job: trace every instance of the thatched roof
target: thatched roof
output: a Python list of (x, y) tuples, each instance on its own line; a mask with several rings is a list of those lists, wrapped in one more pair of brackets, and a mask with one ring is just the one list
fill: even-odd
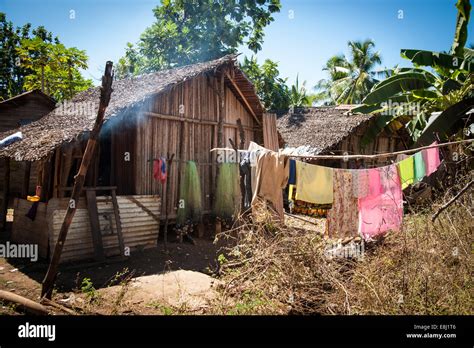
[[(100, 87), (94, 87), (75, 96), (70, 102), (84, 106), (79, 115), (62, 112), (59, 107), (39, 120), (11, 131), (0, 133), (0, 140), (17, 131), (23, 132), (23, 140), (14, 143), (5, 148), (0, 150), (0, 157), (9, 157), (19, 161), (35, 161), (45, 157), (61, 144), (73, 141), (92, 129), (97, 112), (100, 95)], [(250, 81), (246, 78), (243, 72), (235, 66), (236, 55), (228, 55), (212, 61), (189, 65), (130, 78), (113, 81), (113, 91), (105, 117), (106, 121), (120, 114), (127, 109), (138, 105), (149, 98), (167, 91), (174, 86), (198, 75), (215, 70), (226, 65), (234, 68), (233, 81), (239, 88), (255, 114), (260, 118), (263, 112), (263, 108)]]
[(7, 107), (12, 107), (24, 105), (28, 102), (35, 102), (42, 103), (53, 106), (56, 104), (53, 98), (44, 93), (38, 89), (33, 90), (25, 92), (11, 98), (1, 101), (0, 102), (0, 109)]
[(296, 109), (293, 113), (289, 113), (280, 117), (277, 121), (277, 128), (283, 139), (286, 146), (295, 148), (305, 146), (309, 149), (312, 154), (322, 154), (334, 148), (346, 137), (356, 130), (360, 126), (370, 120), (372, 116), (368, 115), (355, 114), (351, 114), (350, 109), (355, 105), (342, 105), (340, 106), (334, 106), (316, 107)]

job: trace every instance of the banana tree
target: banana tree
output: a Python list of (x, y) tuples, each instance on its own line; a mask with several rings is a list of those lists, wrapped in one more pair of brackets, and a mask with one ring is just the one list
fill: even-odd
[[(452, 112), (444, 112), (437, 116), (438, 122), (433, 122), (429, 118), (433, 112), (446, 110), (473, 95), (474, 75), (474, 58), (473, 50), (464, 47), (467, 39), (467, 24), (469, 19), (470, 5), (469, 0), (459, 0), (457, 4), (458, 12), (455, 39), (450, 54), (446, 53), (412, 49), (401, 49), (401, 56), (413, 62), (413, 68), (404, 68), (386, 79), (376, 84), (364, 99), (362, 105), (353, 109), (353, 112), (378, 114), (373, 125), (362, 139), (362, 144), (366, 144), (373, 140), (380, 131), (387, 127), (404, 125), (415, 143), (420, 139), (427, 140), (434, 132), (447, 131), (443, 127), (455, 125), (454, 119), (461, 116), (458, 112), (455, 117)], [(421, 67), (429, 67), (432, 69), (428, 70)], [(443, 120), (449, 117), (453, 120)]]

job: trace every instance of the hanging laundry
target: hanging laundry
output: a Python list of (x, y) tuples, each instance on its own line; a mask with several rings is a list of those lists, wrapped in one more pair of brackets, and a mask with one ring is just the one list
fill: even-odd
[(216, 197), (214, 207), (214, 215), (224, 220), (234, 220), (239, 211), (241, 197), (240, 193), (239, 176), (238, 169), (236, 163), (224, 163), (220, 165), (217, 181)]
[(311, 203), (322, 204), (329, 204), (333, 202), (333, 168), (326, 167), (304, 163), (300, 161), (296, 161), (296, 173), (297, 185), (296, 199)]
[(249, 209), (251, 204), (252, 196), (252, 178), (251, 165), (250, 152), (246, 152), (242, 155), (242, 159), (240, 163), (239, 168), (240, 174), (243, 179), (244, 185), (244, 198), (243, 202), (244, 206), (243, 209)]
[(1, 140), (0, 141), (0, 149), (6, 147), (15, 142), (23, 139), (23, 137), (22, 132), (17, 132)]
[(282, 220), (283, 218), (283, 195), (282, 191), (287, 185), (289, 173), (289, 158), (285, 155), (280, 154), (272, 151), (260, 151), (257, 156), (256, 179), (255, 189), (252, 200), (252, 207), (258, 202), (259, 197), (270, 202)]
[(190, 223), (196, 223), (201, 220), (202, 212), (202, 201), (200, 180), (197, 168), (196, 163), (192, 161), (188, 161), (186, 164), (180, 185), (180, 191), (176, 222), (178, 226), (181, 226)]
[(288, 200), (293, 202), (294, 201), (294, 197), (295, 185), (291, 184), (289, 184), (288, 187)]
[(377, 168), (367, 169), (369, 181), (368, 194), (368, 195), (375, 196), (380, 194), (384, 192), (383, 182), (382, 182), (379, 169), (378, 171)]
[[(439, 148), (437, 147), (435, 148), (431, 148), (423, 150), (422, 149), (422, 154), (425, 164), (426, 176), (430, 175), (437, 170), (440, 164)], [(430, 146), (437, 145), (437, 142), (433, 142)]]
[(39, 205), (39, 201), (34, 201), (34, 202), (28, 211), (25, 215), (27, 217), (33, 221), (35, 220), (37, 213), (37, 212)]
[(425, 167), (425, 163), (423, 158), (422, 151), (418, 152), (413, 155), (414, 161), (414, 170), (415, 182), (417, 182), (422, 181), (426, 173)]
[(358, 235), (358, 200), (353, 193), (353, 171), (347, 170), (335, 169), (333, 183), (334, 184), (333, 191), (334, 198), (332, 207), (327, 214), (327, 230), (329, 237), (333, 238), (354, 237)]
[(166, 159), (163, 157), (159, 158), (161, 159), (155, 160), (154, 159), (153, 168), (153, 176), (155, 180), (158, 180), (165, 184), (167, 176), (166, 163)]
[(289, 185), (289, 195), (288, 199), (293, 203), (292, 212), (294, 213), (301, 214), (314, 217), (326, 217), (328, 210), (332, 207), (332, 203), (330, 204), (317, 204), (306, 202), (300, 200), (296, 200), (296, 195), (297, 189), (295, 185)]
[(353, 196), (357, 198), (362, 198), (368, 195), (369, 191), (369, 174), (368, 170), (362, 169), (358, 170), (351, 170), (352, 176), (353, 176), (352, 180), (353, 184)]
[(291, 185), (295, 185), (296, 183), (296, 162), (294, 159), (290, 159), (289, 168), (289, 175), (288, 184)]
[(369, 240), (390, 230), (397, 231), (400, 229), (403, 216), (403, 206), (402, 193), (399, 174), (397, 169), (397, 165), (391, 165), (386, 167), (370, 169), (369, 177), (380, 177), (380, 182), (370, 182), (370, 192), (383, 191), (375, 194), (370, 194), (364, 198), (358, 199), (359, 215), (359, 233), (364, 239)]
[(399, 162), (398, 163), (399, 174), (401, 182), (401, 186), (403, 190), (404, 189), (414, 182), (415, 177), (414, 164), (414, 160), (413, 156), (409, 156)]

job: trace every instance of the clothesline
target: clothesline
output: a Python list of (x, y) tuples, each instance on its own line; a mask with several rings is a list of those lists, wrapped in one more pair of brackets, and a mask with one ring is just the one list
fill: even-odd
[[(421, 150), (427, 149), (447, 146), (456, 144), (469, 143), (474, 142), (474, 139), (470, 139), (466, 140), (456, 141), (439, 144), (425, 146), (412, 149), (386, 153), (370, 155), (288, 155), (288, 157), (296, 158), (319, 159), (370, 159), (383, 158), (390, 157), (402, 154), (408, 154), (417, 152)], [(214, 148), (209, 151), (235, 151), (234, 149), (228, 148)], [(239, 152), (247, 152), (244, 150), (239, 150)]]
[(474, 139), (469, 139), (467, 140), (463, 140), (431, 145), (420, 147), (413, 149), (399, 151), (379, 154), (369, 155), (288, 155), (289, 157), (298, 158), (324, 159), (354, 159), (358, 158), (363, 159), (369, 159), (382, 158), (396, 156), (402, 154), (408, 154), (418, 152), (418, 151), (433, 148), (437, 148), (457, 144), (474, 142)]

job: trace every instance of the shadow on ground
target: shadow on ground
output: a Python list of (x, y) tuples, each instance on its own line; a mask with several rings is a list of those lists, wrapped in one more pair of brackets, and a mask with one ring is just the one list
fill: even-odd
[[(209, 274), (214, 272), (217, 266), (216, 257), (217, 248), (209, 239), (195, 239), (194, 244), (188, 243), (168, 243), (167, 251), (161, 241), (156, 248), (134, 251), (128, 259), (122, 261), (117, 259), (108, 259), (102, 263), (82, 261), (74, 263), (62, 264), (59, 270), (56, 286), (58, 292), (68, 292), (80, 288), (83, 278), (90, 278), (96, 289), (108, 286), (117, 274), (125, 274), (133, 271), (133, 277), (162, 273), (166, 271), (182, 269), (201, 272)], [(24, 275), (40, 285), (47, 270), (48, 263), (44, 260), (33, 263), (28, 260), (14, 260), (3, 260), (13, 267), (18, 268), (17, 272)], [(16, 285), (21, 287), (17, 278)]]

